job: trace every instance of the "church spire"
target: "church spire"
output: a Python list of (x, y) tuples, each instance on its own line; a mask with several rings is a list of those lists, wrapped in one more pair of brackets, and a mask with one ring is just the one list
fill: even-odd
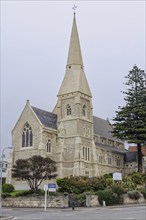
[(76, 23), (76, 19), (75, 12), (74, 13), (73, 24), (72, 29), (70, 41), (69, 51), (68, 53), (67, 66), (72, 65), (79, 65), (83, 66), (82, 56), (81, 52), (79, 39), (77, 27)]
[(65, 75), (63, 80), (59, 91), (58, 96), (75, 92), (79, 92), (88, 96), (92, 97), (90, 89), (84, 72), (83, 64), (80, 46), (77, 28), (76, 21), (75, 12), (74, 14), (73, 23), (70, 41), (70, 44), (69, 49), (67, 62)]

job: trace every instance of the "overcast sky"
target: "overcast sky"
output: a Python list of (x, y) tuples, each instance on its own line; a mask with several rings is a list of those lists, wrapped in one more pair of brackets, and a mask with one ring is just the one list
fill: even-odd
[(1, 1), (1, 147), (7, 147), (11, 146), (11, 132), (21, 113), (28, 98), (31, 105), (45, 110), (52, 111), (57, 101), (57, 94), (64, 76), (69, 44), (73, 18), (73, 12), (72, 8), (74, 4), (77, 5), (76, 13), (76, 17), (83, 59), (85, 71), (93, 97), (93, 111), (94, 115), (105, 119), (107, 118), (112, 119), (115, 115), (115, 111), (124, 104), (123, 97), (121, 91), (125, 90), (124, 81), (125, 83), (125, 77), (135, 64), (140, 68), (145, 70), (145, 1), (119, 1)]

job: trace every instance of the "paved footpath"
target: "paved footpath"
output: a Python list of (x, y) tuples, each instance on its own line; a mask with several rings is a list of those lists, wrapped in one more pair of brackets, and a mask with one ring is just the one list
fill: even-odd
[(140, 205), (136, 204), (136, 205), (111, 206), (105, 207), (96, 207), (92, 208), (82, 207), (75, 208), (75, 211), (70, 208), (61, 209), (59, 208), (49, 208), (45, 211), (41, 208), (3, 208), (3, 215), (8, 216), (6, 217), (1, 219), (4, 220), (11, 219), (9, 218), (7, 217), (12, 217), (10, 218), (16, 220), (146, 220), (146, 204)]

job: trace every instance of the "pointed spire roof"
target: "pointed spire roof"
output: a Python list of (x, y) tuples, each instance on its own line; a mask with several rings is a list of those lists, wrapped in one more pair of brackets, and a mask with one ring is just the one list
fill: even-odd
[(68, 53), (67, 66), (70, 65), (74, 64), (77, 65), (82, 65), (83, 67), (83, 64), (81, 52), (79, 39), (77, 27), (76, 22), (75, 12), (74, 14), (73, 23), (71, 35), (70, 42), (69, 51)]
[(79, 40), (76, 22), (75, 13), (74, 14), (73, 23), (70, 41), (70, 44), (69, 49), (65, 75), (59, 91), (58, 96), (75, 92), (80, 92), (91, 97), (93, 97), (92, 96), (86, 77), (84, 71), (82, 58)]

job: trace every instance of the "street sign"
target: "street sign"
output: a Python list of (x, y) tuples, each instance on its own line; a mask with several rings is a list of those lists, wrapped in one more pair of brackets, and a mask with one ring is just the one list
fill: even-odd
[(50, 183), (49, 185), (48, 183), (48, 188), (49, 192), (56, 192), (56, 189), (57, 187), (55, 183)]
[(113, 180), (122, 180), (122, 174), (117, 172), (115, 173), (113, 173)]

